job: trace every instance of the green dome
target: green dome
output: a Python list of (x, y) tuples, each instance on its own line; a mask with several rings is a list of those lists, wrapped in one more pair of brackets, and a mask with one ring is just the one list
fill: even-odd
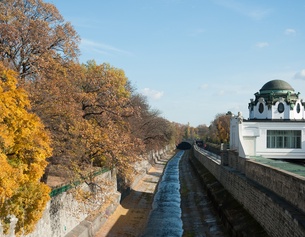
[[(295, 93), (294, 89), (292, 88), (290, 84), (282, 80), (272, 80), (263, 85), (259, 92), (255, 92), (255, 100), (251, 99), (248, 107), (250, 112), (257, 108), (259, 112), (254, 112), (255, 116), (261, 118), (267, 114), (263, 113), (265, 106), (273, 113), (272, 107), (277, 106), (277, 110), (280, 114), (285, 110), (282, 107), (287, 105), (292, 112), (296, 105), (298, 106), (302, 105), (303, 107), (305, 103), (299, 101), (299, 93)], [(272, 115), (267, 115), (267, 119), (273, 118)]]
[(272, 80), (268, 82), (260, 89), (260, 94), (272, 91), (292, 91), (293, 93), (294, 89), (288, 83), (282, 80)]

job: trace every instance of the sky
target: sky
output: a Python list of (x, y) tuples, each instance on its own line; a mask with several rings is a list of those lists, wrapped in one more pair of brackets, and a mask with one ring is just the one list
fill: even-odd
[(47, 0), (55, 5), (65, 20), (71, 23), (81, 39), (79, 46), (81, 54), (79, 59), (82, 64), (94, 59), (98, 64), (107, 63), (114, 67), (122, 69), (136, 90), (147, 97), (149, 105), (161, 112), (161, 116), (171, 121), (196, 127), (204, 124), (208, 126), (214, 120), (216, 115), (230, 111), (234, 114), (241, 112), (245, 119), (249, 119), (248, 103), (255, 98), (254, 94), (260, 90), (264, 84), (271, 80), (278, 79), (285, 80), (305, 99), (305, 1), (301, 0), (288, 1), (280, 0), (149, 0)]

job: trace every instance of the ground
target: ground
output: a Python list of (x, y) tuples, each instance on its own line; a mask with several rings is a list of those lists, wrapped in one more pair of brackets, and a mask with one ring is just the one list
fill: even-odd
[(180, 185), (181, 201), (182, 215), (183, 227), (184, 231), (183, 236), (188, 237), (194, 236), (199, 237), (203, 237), (207, 236), (212, 237), (222, 237), (226, 236), (223, 226), (213, 208), (212, 204), (208, 198), (205, 190), (204, 189), (198, 176), (195, 172), (189, 160), (189, 154), (190, 150), (187, 150), (181, 160), (179, 169), (180, 175)]
[[(106, 222), (95, 236), (96, 237), (117, 237), (121, 236), (126, 237), (135, 237), (140, 236), (144, 231), (147, 222), (153, 199), (154, 192), (162, 173), (167, 160), (171, 158), (173, 154), (171, 154), (155, 164), (124, 200), (114, 213), (110, 216)], [(188, 158), (188, 151), (186, 151), (180, 162), (180, 166), (181, 200), (182, 216), (184, 232), (183, 236), (189, 237), (194, 236), (206, 236), (215, 237), (226, 236), (224, 233), (221, 225), (217, 219), (206, 196), (205, 192), (190, 165)]]

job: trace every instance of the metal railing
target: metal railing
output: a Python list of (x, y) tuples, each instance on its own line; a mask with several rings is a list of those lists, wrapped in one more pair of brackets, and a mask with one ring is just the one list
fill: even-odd
[(198, 145), (194, 145), (195, 149), (199, 152), (215, 162), (219, 164), (221, 164), (221, 156), (214, 153), (210, 151), (209, 151), (197, 146)]
[[(50, 195), (51, 198), (68, 191), (69, 190), (81, 184), (83, 182), (80, 180), (76, 180), (78, 181), (71, 181), (70, 183), (62, 185), (63, 186), (57, 187), (52, 188), (52, 190), (49, 195)], [(90, 174), (81, 180), (84, 180), (89, 177), (94, 177), (106, 172), (110, 170), (109, 168), (104, 168), (100, 170), (92, 173), (93, 174)]]

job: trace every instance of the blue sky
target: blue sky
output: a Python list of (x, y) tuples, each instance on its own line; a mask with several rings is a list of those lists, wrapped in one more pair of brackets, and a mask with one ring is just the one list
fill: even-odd
[(186, 124), (196, 127), (201, 124), (209, 125), (216, 115), (230, 111), (236, 114), (240, 111), (248, 119), (248, 103), (266, 82), (275, 79), (281, 79), (287, 81), (305, 100), (305, 1), (299, 0), (290, 1), (278, 0), (167, 0), (70, 0), (47, 0), (55, 5), (65, 19), (71, 23), (82, 39), (80, 46), (81, 53), (80, 62), (85, 62), (93, 58), (97, 63), (108, 63), (113, 66), (124, 70), (126, 75), (139, 92), (147, 96), (150, 106), (161, 111), (161, 115), (170, 121)]

